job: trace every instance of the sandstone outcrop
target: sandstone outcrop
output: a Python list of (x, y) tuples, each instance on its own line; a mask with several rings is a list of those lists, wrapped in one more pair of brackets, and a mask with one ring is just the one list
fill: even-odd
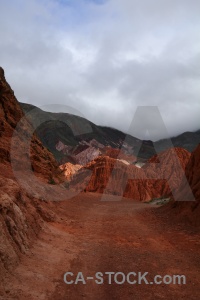
[(75, 164), (75, 165), (70, 163), (66, 163), (64, 164), (59, 167), (63, 172), (65, 176), (65, 177), (67, 180), (71, 180), (72, 179), (74, 174), (76, 174), (77, 171), (82, 168), (82, 165)]

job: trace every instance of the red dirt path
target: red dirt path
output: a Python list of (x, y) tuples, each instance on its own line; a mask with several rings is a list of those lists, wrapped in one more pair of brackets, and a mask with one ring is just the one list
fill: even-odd
[[(4, 300), (18, 299), (41, 300), (92, 299), (96, 300), (119, 299), (153, 299), (183, 299), (198, 300), (200, 296), (200, 243), (199, 234), (180, 227), (177, 223), (171, 224), (170, 220), (165, 217), (164, 221), (153, 212), (159, 209), (148, 204), (125, 199), (119, 202), (100, 202), (102, 195), (90, 193), (80, 195), (71, 200), (53, 203), (58, 217), (56, 222), (46, 224), (38, 239), (28, 256), (24, 256), (20, 264), (14, 271), (12, 276), (5, 278), (7, 297), (0, 298)], [(94, 276), (96, 272), (122, 272), (126, 274), (130, 272), (149, 272), (150, 282), (155, 275), (176, 274), (185, 275), (187, 279), (187, 285), (147, 285), (111, 284), (98, 285), (89, 280), (86, 285), (66, 285), (63, 281), (63, 274), (68, 271), (75, 273), (83, 272), (84, 276)], [(114, 196), (108, 196), (108, 200), (113, 199)]]

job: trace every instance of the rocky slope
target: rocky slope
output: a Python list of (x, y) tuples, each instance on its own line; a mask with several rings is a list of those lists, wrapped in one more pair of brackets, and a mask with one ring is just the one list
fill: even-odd
[[(182, 148), (175, 148), (173, 149), (169, 149), (154, 156), (143, 166), (143, 170), (144, 170), (147, 176), (154, 179), (151, 186), (152, 194), (154, 190), (154, 198), (158, 198), (161, 196), (172, 196), (171, 189), (178, 190), (182, 181), (182, 177), (184, 176), (186, 167), (189, 161), (191, 154), (186, 150)], [(162, 178), (157, 180), (158, 177)], [(155, 193), (158, 192), (158, 195)]]
[(102, 149), (105, 147), (94, 139), (88, 142), (84, 141), (79, 142), (79, 144), (74, 147), (69, 146), (65, 145), (60, 141), (56, 144), (56, 150), (63, 153), (63, 157), (61, 161), (59, 161), (65, 163), (67, 160), (67, 162), (71, 162), (75, 164), (78, 164), (85, 165), (96, 158), (102, 153)]
[[(50, 205), (47, 206), (44, 201), (41, 201), (37, 192), (33, 190), (31, 184), (28, 188), (28, 181), (30, 178), (30, 170), (25, 168), (31, 160), (31, 172), (40, 179), (42, 183), (47, 183), (50, 178), (57, 182), (62, 180), (58, 166), (53, 156), (42, 144), (34, 134), (31, 140), (30, 157), (27, 148), (27, 140), (31, 137), (32, 128), (29, 122), (23, 118), (24, 114), (10, 86), (6, 81), (4, 74), (4, 70), (0, 67), (0, 161), (0, 283), (0, 298), (4, 299), (3, 281), (7, 271), (11, 271), (13, 267), (19, 262), (21, 254), (28, 251), (32, 242), (36, 237), (43, 224), (44, 220), (52, 220), (54, 215), (50, 208)], [(16, 178), (16, 173), (22, 171), (24, 176), (27, 181), (27, 189), (24, 190)], [(13, 138), (13, 135), (16, 125), (22, 120), (21, 125)], [(15, 170), (12, 169), (11, 162), (15, 165)]]
[[(179, 148), (175, 148), (175, 157), (173, 161), (172, 149), (168, 150), (156, 156), (149, 160), (148, 164), (141, 168), (134, 165), (128, 165), (122, 161), (106, 156), (99, 157), (78, 171), (71, 184), (75, 187), (91, 192), (96, 192), (117, 195), (142, 201), (148, 201), (153, 198), (166, 197), (172, 196), (171, 189), (176, 190), (180, 185), (181, 181), (181, 177), (183, 174), (190, 157), (190, 153), (186, 150)], [(167, 184), (170, 180), (171, 185)]]
[[(44, 111), (30, 104), (20, 103), (21, 106), (24, 112), (29, 115), (31, 123), (37, 128), (36, 130), (37, 134), (45, 147), (47, 147), (53, 154), (58, 162), (62, 164), (69, 161), (72, 162), (67, 156), (66, 152), (73, 151), (74, 148), (85, 143), (89, 143), (93, 141), (104, 146), (109, 146), (113, 148), (121, 148), (130, 154), (139, 150), (139, 157), (149, 158), (155, 154), (155, 152), (152, 141), (141, 141), (140, 139), (133, 137), (113, 128), (99, 126), (81, 117), (67, 113), (53, 113)], [(64, 144), (63, 151), (58, 150), (60, 144)], [(41, 125), (37, 126), (41, 121)], [(126, 143), (123, 142), (126, 138)]]
[(176, 217), (180, 218), (185, 221), (189, 222), (191, 224), (196, 226), (200, 226), (200, 170), (200, 145), (198, 145), (196, 149), (192, 152), (190, 159), (186, 167), (186, 169), (185, 173), (195, 199), (195, 201), (193, 201), (194, 199), (192, 198), (190, 193), (186, 186), (184, 181), (181, 183), (179, 191), (178, 201), (174, 202), (173, 203), (169, 205), (171, 209), (167, 208), (171, 214), (173, 212), (176, 216)]
[[(54, 113), (46, 112), (30, 104), (20, 103), (21, 106), (24, 112), (30, 114), (30, 120), (35, 125), (42, 123), (36, 130), (37, 133), (44, 146), (48, 148), (53, 154), (57, 161), (61, 164), (68, 162), (76, 163), (75, 162), (70, 152), (73, 152), (74, 148), (78, 147), (83, 143), (89, 143), (94, 140), (98, 143), (104, 146), (109, 146), (113, 148), (123, 148), (122, 150), (126, 151), (130, 154), (138, 153), (138, 158), (148, 159), (155, 155), (154, 145), (152, 141), (148, 140), (142, 141), (140, 139), (133, 137), (113, 128), (98, 126), (81, 117), (66, 113)], [(194, 132), (187, 132), (172, 138), (172, 143), (174, 147), (181, 147), (191, 152), (200, 142), (200, 131)], [(171, 145), (167, 139), (164, 139), (156, 142), (155, 143), (156, 150), (160, 152), (167, 150)], [(63, 145), (63, 151), (58, 149), (60, 149), (59, 144)], [(126, 144), (123, 143), (126, 138)]]
[[(186, 169), (186, 176), (191, 187), (196, 200), (196, 206), (199, 205), (200, 201), (200, 145), (198, 145), (198, 147), (194, 150), (188, 163)], [(183, 194), (184, 192), (184, 186), (182, 192)]]
[[(200, 130), (199, 130), (195, 132), (185, 132), (175, 137), (172, 137), (171, 140), (174, 147), (180, 147), (185, 149), (189, 151), (190, 152), (194, 151), (194, 150), (200, 142)], [(159, 151), (163, 151), (167, 149), (168, 149), (168, 140), (164, 139), (163, 140), (157, 141), (155, 144)]]
[(106, 147), (101, 151), (102, 155), (121, 160), (123, 162), (127, 162), (128, 164), (132, 164), (136, 162), (137, 160), (137, 159), (133, 154), (129, 154), (125, 151), (119, 149), (115, 149), (111, 147)]
[[(15, 97), (14, 93), (8, 83), (6, 82), (3, 69), (1, 67), (0, 72), (0, 121), (1, 119), (0, 128), (0, 140), (1, 162), (8, 167), (7, 172), (10, 168), (11, 156), (10, 158), (11, 140), (15, 127), (22, 119), (18, 134), (13, 137), (13, 144), (16, 144), (16, 153), (13, 152), (13, 160), (15, 159), (19, 161), (18, 167), (23, 169), (24, 166), (29, 158), (28, 154), (23, 156), (21, 152), (19, 154), (17, 151), (17, 145), (21, 144), (20, 150), (23, 151), (23, 147), (26, 143), (32, 130), (31, 124), (23, 117), (24, 115), (19, 103)], [(31, 140), (31, 159), (32, 165), (34, 172), (40, 174), (47, 179), (52, 176), (57, 176), (57, 164), (52, 154), (45, 148), (37, 137), (34, 134)]]

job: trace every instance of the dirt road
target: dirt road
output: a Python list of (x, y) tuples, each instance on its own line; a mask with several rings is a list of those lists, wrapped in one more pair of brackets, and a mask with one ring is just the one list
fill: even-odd
[[(7, 288), (7, 299), (32, 300), (37, 299), (41, 300), (46, 299), (50, 300), (83, 299), (105, 300), (110, 299), (153, 299), (183, 299), (198, 300), (200, 296), (200, 243), (199, 234), (171, 223), (169, 219), (164, 218), (163, 220), (155, 215), (151, 205), (132, 201), (128, 199), (118, 202), (109, 201), (105, 202), (100, 201), (101, 195), (91, 194), (84, 194), (66, 202), (54, 203), (55, 209), (59, 219), (55, 222), (47, 224), (28, 256), (24, 256), (21, 263), (10, 278), (5, 279)], [(141, 284), (115, 284), (112, 276), (112, 284), (108, 284), (108, 276), (104, 272), (121, 272), (125, 274), (132, 272), (148, 273), (147, 277), (149, 284), (145, 284), (143, 280)], [(163, 284), (151, 284), (155, 275), (172, 275), (186, 275), (186, 285)], [(65, 272), (71, 272), (75, 275), (67, 278), (75, 280), (78, 272), (82, 272), (86, 281), (86, 285), (81, 283), (68, 285), (64, 283), (63, 276)], [(103, 272), (104, 284), (96, 284), (94, 280), (87, 280), (87, 277), (94, 277), (97, 272)], [(130, 277), (131, 281), (138, 278)], [(122, 279), (119, 274), (118, 281)]]

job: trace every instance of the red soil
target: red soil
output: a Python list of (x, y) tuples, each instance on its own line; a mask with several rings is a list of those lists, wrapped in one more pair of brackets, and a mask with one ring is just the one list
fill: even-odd
[[(78, 299), (102, 300), (119, 299), (154, 300), (159, 299), (186, 299), (195, 300), (199, 299), (200, 287), (200, 259), (199, 235), (188, 228), (182, 228), (177, 224), (166, 218), (158, 218), (153, 212), (160, 210), (150, 205), (123, 198), (122, 202), (109, 202), (116, 196), (108, 196), (108, 202), (102, 202), (100, 194), (82, 194), (69, 201), (52, 204), (52, 208), (57, 216), (54, 222), (46, 224), (38, 239), (27, 255), (20, 257), (20, 263), (10, 274), (6, 274), (2, 280), (6, 291), (1, 291), (0, 299), (38, 300), (47, 299), (51, 300)], [(93, 276), (97, 272), (122, 272), (126, 274), (130, 272), (149, 272), (149, 281), (157, 274), (164, 276), (178, 274), (186, 276), (186, 285), (144, 285), (133, 285), (125, 284), (121, 285), (105, 283), (99, 286), (92, 281), (87, 281), (87, 284), (67, 285), (63, 282), (63, 274), (68, 271), (74, 273), (83, 272), (84, 276)]]

